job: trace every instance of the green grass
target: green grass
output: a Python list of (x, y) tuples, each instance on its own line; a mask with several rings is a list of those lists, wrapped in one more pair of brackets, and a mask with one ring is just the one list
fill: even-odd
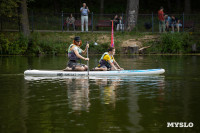
[[(23, 55), (46, 54), (65, 54), (67, 49), (72, 42), (75, 36), (80, 36), (83, 44), (81, 48), (85, 49), (86, 40), (89, 41), (90, 46), (89, 51), (91, 54), (101, 54), (106, 51), (110, 45), (110, 41), (111, 33), (84, 33), (52, 32), (35, 32), (31, 34), (29, 38), (24, 37), (21, 33), (13, 32), (0, 32), (0, 55)], [(115, 32), (114, 39), (115, 37), (115, 45), (117, 54), (121, 53), (121, 44), (125, 41), (132, 39), (136, 39), (137, 41), (141, 41), (143, 46), (147, 46), (151, 45), (152, 46), (145, 51), (145, 53), (170, 54), (181, 54), (192, 53), (191, 48), (193, 44), (197, 43), (197, 51), (195, 52), (200, 52), (200, 39), (198, 38), (199, 34), (183, 33), (179, 33), (169, 34), (171, 33), (163, 34), (158, 34), (135, 32)], [(157, 39), (153, 40), (150, 39), (146, 41), (142, 41), (142, 38), (146, 36), (146, 35), (150, 35), (154, 36), (155, 35)], [(96, 41), (99, 45), (93, 45)]]

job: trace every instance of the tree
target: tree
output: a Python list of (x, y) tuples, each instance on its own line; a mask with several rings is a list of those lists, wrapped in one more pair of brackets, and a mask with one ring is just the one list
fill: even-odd
[(126, 23), (127, 21), (126, 26), (126, 30), (129, 31), (133, 30), (133, 29), (137, 23), (138, 14), (139, 8), (139, 0), (127, 0), (127, 5), (126, 14), (127, 18), (126, 16)]
[(0, 16), (7, 17), (11, 17), (9, 18), (13, 17), (16, 17), (17, 15), (17, 10), (18, 4), (16, 4), (20, 1), (18, 0), (1, 0), (0, 5), (0, 10), (1, 8), (0, 12)]
[(189, 14), (190, 12), (191, 14), (191, 7), (190, 0), (185, 0), (184, 5), (185, 3), (185, 13)]
[(103, 16), (104, 10), (104, 0), (101, 0), (100, 7), (100, 12), (101, 16)]
[(27, 4), (26, 0), (21, 0), (20, 3), (20, 26), (21, 24), (22, 31), (24, 35), (25, 36), (29, 36), (30, 32), (29, 27), (29, 22), (27, 8)]
[(176, 3), (178, 11), (179, 13), (181, 10), (181, 0), (176, 0)]
[[(2, 17), (15, 18), (19, 17), (20, 25), (20, 26), (22, 29), (23, 34), (26, 36), (28, 36), (30, 33), (29, 27), (29, 23), (27, 9), (27, 5), (26, 0), (2, 0), (2, 2), (0, 4), (0, 16)], [(15, 20), (14, 18), (15, 22), (18, 22)]]
[(53, 0), (54, 10), (56, 13), (59, 12), (60, 12), (60, 1), (58, 0)]
[(167, 0), (168, 10), (168, 12), (171, 12), (171, 1), (169, 0)]

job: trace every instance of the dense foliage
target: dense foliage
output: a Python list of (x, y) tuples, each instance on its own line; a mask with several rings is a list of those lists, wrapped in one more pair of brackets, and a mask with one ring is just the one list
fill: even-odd
[[(52, 55), (61, 54), (65, 54), (67, 49), (72, 42), (75, 35), (73, 33), (71, 34), (65, 33), (67, 34), (57, 33), (39, 33), (35, 32), (37, 33), (32, 33), (29, 38), (20, 33), (1, 33), (0, 36), (0, 54), (3, 55), (31, 55), (50, 54), (54, 54)], [(89, 50), (91, 54), (101, 54), (107, 50), (110, 44), (110, 42), (103, 43), (99, 45), (94, 45), (95, 39), (96, 37), (97, 39), (98, 34), (93, 34), (93, 39), (89, 39), (92, 35), (81, 33), (77, 36), (81, 36), (83, 41), (83, 44), (81, 48), (84, 49), (86, 44), (86, 40), (91, 40), (89, 41), (90, 45), (90, 49)], [(119, 42), (115, 41), (115, 47), (117, 48), (116, 52), (119, 53)]]
[[(66, 47), (64, 43), (60, 43), (52, 40), (56, 38), (50, 38), (46, 40), (45, 41), (41, 39), (42, 37), (40, 34), (36, 33), (33, 34), (29, 37), (31, 38), (26, 37), (22, 34), (16, 34), (10, 33), (12, 34), (0, 34), (0, 54), (3, 55), (28, 55), (32, 54), (36, 55), (41, 54), (64, 54), (65, 52)], [(8, 36), (12, 36), (14, 38), (9, 38)]]
[(8, 36), (7, 38), (4, 34), (0, 34), (0, 53), (3, 54), (9, 55), (12, 54), (25, 54), (26, 51), (28, 47), (28, 43), (29, 41), (27, 37), (25, 37), (21, 34), (18, 35), (11, 39), (10, 40)]
[[(68, 47), (72, 42), (74, 36), (81, 36), (82, 40), (83, 40), (83, 44), (81, 48), (84, 49), (87, 41), (91, 44), (89, 50), (90, 54), (101, 54), (106, 51), (110, 44), (110, 34), (92, 33), (91, 34), (81, 33), (76, 34), (72, 33), (32, 33), (29, 38), (24, 36), (20, 33), (11, 33), (8, 32), (0, 34), (0, 55), (28, 55), (51, 54), (55, 55), (58, 54), (65, 54)], [(200, 46), (199, 48), (200, 40), (196, 39), (196, 35), (193, 35), (189, 33), (173, 33), (175, 34), (165, 33), (167, 34), (162, 34), (155, 40), (150, 40), (143, 44), (143, 46), (151, 46), (150, 48), (146, 49), (145, 53), (148, 54), (150, 53), (163, 54), (167, 53), (172, 54), (182, 54), (196, 52), (200, 52)], [(128, 39), (135, 38), (139, 39), (144, 35), (141, 33), (134, 33), (127, 33), (121, 34), (122, 33), (115, 34), (116, 39), (115, 40), (116, 53), (119, 54), (121, 49), (120, 44)], [(102, 40), (98, 36), (102, 36), (108, 39), (107, 41), (103, 41), (97, 44), (99, 45), (94, 45), (97, 40)], [(197, 46), (196, 51), (191, 51), (194, 44)]]
[[(80, 11), (80, 6), (81, 8), (83, 2), (86, 2), (91, 11), (95, 13), (100, 13), (100, 10), (101, 0), (89, 0), (85, 1), (77, 0), (34, 0), (28, 4), (29, 9), (40, 10), (38, 11), (57, 12), (62, 12), (60, 11), (66, 12), (79, 13)], [(161, 5), (162, 6), (164, 7), (166, 12), (169, 13), (180, 13), (185, 12), (184, 5), (185, 5), (185, 1), (177, 0), (155, 0), (151, 1), (147, 0), (140, 0), (139, 3), (139, 13), (153, 13), (151, 12), (157, 13), (157, 12)], [(104, 13), (124, 13), (126, 12), (127, 0), (112, 0), (106, 1), (104, 0)], [(192, 12), (198, 12), (200, 11), (199, 8), (200, 1), (189, 1), (192, 3), (190, 3)]]
[(153, 53), (170, 54), (183, 54), (196, 52), (200, 50), (200, 48), (198, 47), (197, 46), (196, 50), (192, 50), (193, 45), (199, 46), (199, 41), (196, 39), (195, 35), (191, 35), (190, 33), (178, 33), (170, 34), (172, 33), (167, 33), (165, 34), (161, 34), (160, 38), (156, 41), (150, 41), (145, 44), (145, 45), (150, 46), (152, 46), (148, 49), (147, 49), (146, 53)]

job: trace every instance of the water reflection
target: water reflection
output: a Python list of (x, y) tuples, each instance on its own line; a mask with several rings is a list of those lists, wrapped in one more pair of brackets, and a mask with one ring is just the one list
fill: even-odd
[[(27, 57), (16, 56), (12, 57), (0, 56), (0, 95), (0, 133), (27, 132), (50, 132), (59, 133), (63, 132), (76, 133), (93, 133), (97, 132), (102, 133), (106, 132), (141, 133), (161, 132), (170, 133), (185, 132), (189, 133), (193, 132), (200, 133), (199, 125), (199, 103), (200, 85), (199, 87), (200, 75), (199, 67), (200, 65), (200, 56), (152, 56), (146, 56), (142, 59), (133, 57), (118, 57), (119, 62), (125, 69), (141, 69), (161, 67), (166, 69), (165, 76), (143, 76), (105, 77), (89, 77), (89, 80), (81, 77), (85, 83), (78, 79), (78, 83), (69, 77), (59, 77), (49, 78), (41, 77), (30, 78), (22, 76), (24, 71), (29, 68), (40, 69), (59, 69), (58, 66), (63, 68), (65, 57), (45, 57), (39, 58), (35, 57), (27, 64)], [(194, 128), (166, 128), (166, 122), (194, 122)], [(88, 90), (80, 84), (88, 85)], [(91, 61), (92, 67), (97, 65), (93, 64), (94, 57)], [(75, 97), (68, 97), (71, 93)], [(115, 81), (117, 82), (117, 85), (113, 85)], [(106, 87), (112, 89), (107, 91)], [(73, 86), (78, 90), (73, 90)]]
[(67, 78), (69, 79), (64, 79), (65, 82), (67, 86), (67, 90), (68, 104), (71, 109), (76, 112), (85, 111), (89, 111), (90, 104), (89, 99), (89, 85), (88, 80), (90, 79), (86, 78), (82, 79), (72, 78)]
[[(86, 132), (84, 126), (89, 129), (92, 129), (87, 123), (93, 123), (93, 121), (96, 121), (96, 128), (100, 132), (139, 132), (143, 131), (147, 127), (158, 129), (162, 128), (163, 122), (158, 118), (154, 116), (156, 115), (160, 115), (163, 111), (165, 107), (164, 103), (165, 101), (165, 87), (164, 76), (110, 76), (104, 77), (106, 76), (98, 77), (93, 76), (87, 77), (24, 77), (29, 82), (35, 83), (41, 86), (47, 82), (51, 86), (55, 84), (55, 86), (61, 85), (60, 89), (55, 89), (56, 93), (59, 90), (63, 90), (64, 94), (61, 95), (65, 97), (60, 101), (56, 101), (52, 104), (60, 104), (60, 102), (64, 100), (66, 104), (62, 104), (63, 105), (62, 109), (58, 110), (58, 112), (66, 112), (67, 116), (59, 120), (62, 122), (66, 121), (69, 126), (73, 128), (70, 130), (75, 132), (77, 125), (80, 127), (79, 133), (80, 131)], [(150, 111), (154, 115), (149, 116)], [(52, 95), (54, 94), (50, 94), (50, 96), (53, 102)], [(64, 115), (58, 114), (58, 117)], [(51, 115), (54, 115), (53, 111)]]
[(112, 80), (108, 78), (98, 78), (100, 79), (95, 79), (95, 84), (98, 85), (101, 93), (100, 92), (101, 97), (100, 95), (103, 104), (112, 104), (113, 106), (114, 107), (115, 107), (116, 97), (116, 91), (117, 87), (120, 83), (120, 79), (118, 79)]

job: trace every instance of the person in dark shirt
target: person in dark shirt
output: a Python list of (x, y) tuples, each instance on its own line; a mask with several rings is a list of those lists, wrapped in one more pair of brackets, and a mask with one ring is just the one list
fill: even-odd
[(69, 26), (72, 25), (75, 32), (75, 26), (74, 22), (75, 24), (75, 19), (71, 13), (69, 18), (68, 16), (66, 20), (67, 25), (67, 29), (69, 32)]
[(117, 24), (119, 24), (119, 19), (117, 14), (116, 14), (113, 20), (114, 26), (115, 27), (117, 27)]
[(182, 25), (183, 24), (181, 24), (179, 19), (173, 15), (171, 17), (171, 22), (172, 32), (174, 32), (174, 27), (176, 27), (178, 32), (179, 32), (179, 30)]

